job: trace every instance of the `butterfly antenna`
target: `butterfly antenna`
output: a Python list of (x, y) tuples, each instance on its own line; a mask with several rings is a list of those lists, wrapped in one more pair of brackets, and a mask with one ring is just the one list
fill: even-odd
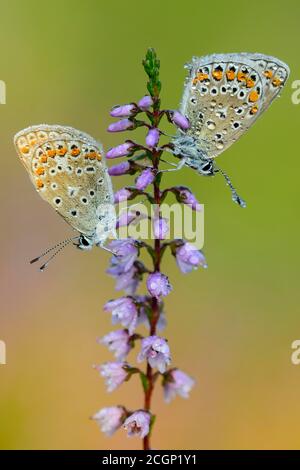
[(60, 252), (73, 240), (80, 237), (74, 237), (69, 239), (68, 239), (63, 242), (60, 243), (58, 248), (42, 266), (40, 266), (39, 270), (43, 272), (53, 258)]
[(244, 208), (246, 207), (246, 203), (238, 194), (236, 190), (232, 184), (230, 179), (228, 175), (220, 168), (219, 167), (215, 167), (216, 170), (221, 173), (224, 178), (225, 178), (226, 182), (230, 189), (232, 194), (232, 200), (237, 203), (240, 207)]
[(31, 260), (30, 259), (30, 264), (32, 264), (36, 262), (41, 258), (62, 245), (63, 245), (67, 244), (73, 240), (78, 238), (78, 236), (77, 236), (75, 237), (74, 237), (64, 240), (63, 241), (58, 243), (52, 247), (48, 249), (40, 255), (37, 257)]

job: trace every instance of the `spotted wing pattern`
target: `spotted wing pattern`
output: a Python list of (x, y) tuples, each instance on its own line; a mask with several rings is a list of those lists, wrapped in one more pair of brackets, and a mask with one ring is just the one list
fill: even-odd
[(110, 178), (105, 163), (102, 146), (90, 136), (73, 128), (55, 125), (37, 125), (23, 130), (15, 136), (15, 144), (19, 157), (27, 170), (34, 185), (42, 198), (48, 202), (74, 229), (87, 236), (94, 236), (98, 221), (97, 209), (100, 204), (113, 203), (113, 193)]
[(289, 69), (287, 65), (276, 58), (260, 54), (239, 53), (237, 54), (224, 54), (212, 55), (200, 58), (194, 57), (190, 63), (186, 65), (190, 73), (186, 80), (181, 107), (181, 112), (189, 118), (191, 126), (187, 133), (194, 136), (200, 148), (204, 150), (209, 158), (217, 156), (243, 135), (246, 131), (267, 108), (278, 95), (286, 82), (289, 74)]

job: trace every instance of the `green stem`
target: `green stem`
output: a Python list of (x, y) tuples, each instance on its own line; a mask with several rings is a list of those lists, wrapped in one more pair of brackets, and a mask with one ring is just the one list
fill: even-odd
[[(151, 412), (151, 403), (155, 380), (155, 375), (152, 368), (148, 362), (147, 367), (146, 374), (148, 386), (144, 393), (144, 410)], [(152, 297), (151, 302), (152, 310), (149, 335), (152, 336), (156, 334), (157, 323), (160, 315), (159, 304), (157, 297)], [(154, 255), (153, 260), (153, 271), (160, 272), (161, 254), (162, 256), (161, 248), (162, 248), (160, 239), (155, 239), (153, 250)], [(159, 213), (159, 210), (161, 201), (160, 176), (153, 181), (153, 198)], [(160, 117), (159, 100), (158, 95), (154, 104), (154, 110), (152, 116), (153, 124), (155, 127), (158, 125)], [(158, 172), (161, 153), (162, 152), (153, 150), (152, 155), (153, 167), (154, 171)], [(150, 441), (150, 433), (143, 439), (143, 450), (151, 450)]]

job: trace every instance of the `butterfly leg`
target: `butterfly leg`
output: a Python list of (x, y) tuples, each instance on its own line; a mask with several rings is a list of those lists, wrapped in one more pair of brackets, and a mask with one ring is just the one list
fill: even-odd
[(175, 166), (175, 168), (163, 170), (161, 170), (157, 173), (166, 173), (181, 170), (184, 166), (186, 162), (186, 160), (185, 158), (181, 158), (178, 164), (173, 164), (173, 163), (162, 160), (160, 161), (162, 161), (169, 164), (173, 166)]

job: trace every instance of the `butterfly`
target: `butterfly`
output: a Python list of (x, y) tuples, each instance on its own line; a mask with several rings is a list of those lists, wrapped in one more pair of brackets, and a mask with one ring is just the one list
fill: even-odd
[[(17, 133), (14, 137), (14, 141), (18, 156), (28, 172), (31, 180), (40, 196), (56, 210), (72, 228), (79, 232), (79, 236), (70, 238), (60, 243), (31, 261), (35, 262), (50, 251), (59, 248), (50, 259), (65, 246), (72, 241), (77, 240), (76, 246), (83, 250), (90, 250), (95, 244), (102, 247), (109, 236), (114, 233), (116, 222), (112, 184), (105, 161), (102, 145), (87, 134), (71, 127), (42, 124), (29, 127)], [(50, 260), (41, 267), (42, 271)]]
[(181, 159), (179, 167), (186, 165), (202, 175), (211, 176), (219, 172), (223, 175), (231, 189), (233, 200), (243, 207), (245, 203), (238, 195), (224, 171), (217, 167), (214, 159), (228, 148), (246, 132), (279, 94), (289, 77), (289, 68), (285, 63), (274, 57), (255, 53), (235, 53), (231, 54), (215, 54), (203, 57), (193, 57), (192, 61), (185, 66), (190, 71), (185, 83), (180, 112), (188, 118), (191, 127), (185, 132), (179, 131), (172, 141), (172, 153)]

